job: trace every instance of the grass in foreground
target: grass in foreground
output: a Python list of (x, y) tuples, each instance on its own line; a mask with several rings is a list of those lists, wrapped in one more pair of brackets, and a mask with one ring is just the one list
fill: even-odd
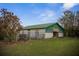
[(79, 55), (79, 40), (76, 38), (54, 38), (56, 39), (42, 40), (30, 40), (24, 43), (20, 43), (22, 44), (18, 43), (10, 46), (3, 47), (0, 51), (2, 52), (0, 54), (3, 55), (10, 55), (8, 56), (12, 55), (15, 56), (13, 55), (17, 56), (21, 55), (19, 56), (59, 56), (60, 55), (65, 56), (78, 55)]

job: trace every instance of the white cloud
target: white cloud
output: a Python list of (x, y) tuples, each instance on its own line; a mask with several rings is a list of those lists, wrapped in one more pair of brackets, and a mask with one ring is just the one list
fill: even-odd
[(72, 8), (77, 5), (79, 4), (76, 3), (65, 3), (64, 2), (63, 7), (64, 10), (68, 10)]
[(43, 11), (42, 13), (40, 13), (39, 17), (38, 17), (40, 21), (45, 22), (51, 22), (55, 15), (55, 12), (51, 10), (47, 10)]

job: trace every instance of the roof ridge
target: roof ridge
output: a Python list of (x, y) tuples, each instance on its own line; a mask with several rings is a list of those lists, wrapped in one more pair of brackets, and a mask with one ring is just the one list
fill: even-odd
[(46, 23), (44, 24), (40, 24), (28, 26), (27, 26), (23, 28), (28, 29), (39, 28), (45, 28), (54, 24), (57, 24), (55, 23)]
[[(53, 23), (43, 23), (45, 24), (40, 24), (28, 25), (31, 26), (35, 26), (39, 25), (50, 24), (55, 24)], [(26, 26), (24, 27), (29, 27), (27, 26)]]

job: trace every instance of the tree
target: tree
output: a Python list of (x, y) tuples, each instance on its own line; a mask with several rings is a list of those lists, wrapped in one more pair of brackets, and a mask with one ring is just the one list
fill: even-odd
[[(16, 39), (17, 34), (22, 27), (19, 21), (21, 20), (15, 15), (13, 15), (15, 14), (6, 10), (8, 9), (4, 9), (4, 8), (0, 10), (0, 36), (1, 34), (3, 39), (8, 39), (9, 41), (13, 41), (11, 40)], [(3, 32), (3, 36), (2, 34)]]
[(76, 32), (76, 36), (79, 36), (79, 11), (77, 11), (75, 15), (75, 25), (76, 27), (75, 26)]
[(64, 24), (64, 28), (65, 32), (64, 31), (65, 36), (74, 37), (79, 37), (79, 11), (74, 11), (76, 12), (68, 11), (68, 10), (64, 12), (64, 16), (62, 16), (62, 17), (59, 21), (63, 26)]
[(61, 25), (63, 22), (65, 32), (64, 30), (65, 37), (66, 36), (73, 36), (74, 32), (73, 34), (73, 29), (76, 28), (72, 25), (74, 25), (75, 18), (75, 14), (71, 11), (67, 10), (68, 11), (64, 11), (64, 17), (63, 15), (60, 21), (61, 23), (62, 21)]

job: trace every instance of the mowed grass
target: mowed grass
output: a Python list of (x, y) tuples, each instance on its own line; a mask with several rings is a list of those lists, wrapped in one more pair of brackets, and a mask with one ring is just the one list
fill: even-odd
[(2, 52), (0, 54), (3, 55), (7, 55), (11, 56), (9, 55), (16, 56), (73, 56), (71, 55), (76, 56), (78, 56), (79, 54), (79, 39), (77, 38), (54, 38), (52, 39), (35, 40), (30, 40), (20, 44), (21, 43), (19, 43), (12, 45), (4, 47), (0, 50)]

